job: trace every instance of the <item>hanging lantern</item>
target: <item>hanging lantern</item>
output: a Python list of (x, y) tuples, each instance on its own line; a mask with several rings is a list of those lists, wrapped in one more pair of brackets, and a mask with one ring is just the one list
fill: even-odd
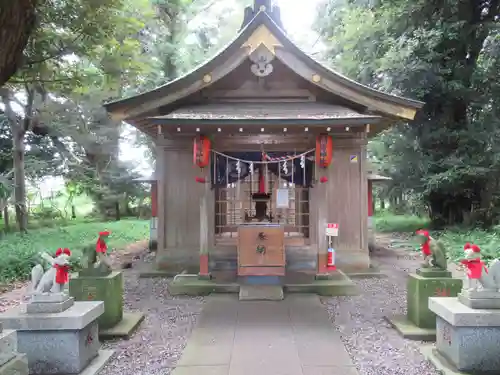
[(323, 168), (327, 168), (331, 164), (333, 152), (333, 146), (332, 137), (326, 134), (322, 134), (317, 137), (316, 144), (316, 161), (317, 165)]
[(210, 162), (210, 151), (211, 143), (209, 138), (203, 135), (195, 137), (193, 147), (193, 160), (194, 164), (201, 168), (208, 166)]

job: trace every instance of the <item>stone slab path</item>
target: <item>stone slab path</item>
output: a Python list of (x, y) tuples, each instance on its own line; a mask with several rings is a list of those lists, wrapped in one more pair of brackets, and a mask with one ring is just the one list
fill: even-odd
[(339, 332), (334, 329), (326, 310), (316, 295), (289, 295), (282, 301), (239, 301), (236, 295), (217, 295), (209, 297), (197, 324), (172, 375), (353, 375), (358, 373), (341, 341)]

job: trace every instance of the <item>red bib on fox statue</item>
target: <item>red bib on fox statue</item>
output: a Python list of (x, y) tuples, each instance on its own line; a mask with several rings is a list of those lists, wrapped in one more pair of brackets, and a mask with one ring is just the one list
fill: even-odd
[[(70, 266), (68, 265), (64, 265), (54, 264), (53, 266), (56, 270), (55, 282), (58, 284), (65, 284), (69, 282), (69, 272)], [(68, 257), (71, 256), (71, 251), (67, 248), (60, 248), (55, 252), (56, 258), (62, 255), (63, 254), (67, 255)]]
[(482, 270), (484, 269), (485, 273), (488, 273), (488, 269), (486, 267), (485, 263), (481, 260), (480, 255), (480, 247), (474, 244), (466, 243), (464, 246), (464, 251), (466, 254), (467, 258), (460, 261), (460, 263), (464, 265), (467, 269), (467, 277), (470, 279), (480, 279), (482, 274)]
[(430, 244), (430, 236), (428, 231), (424, 230), (419, 230), (415, 233), (418, 235), (424, 236), (427, 240), (422, 244), (421, 245), (421, 250), (425, 257), (431, 255)]
[(99, 232), (99, 236), (97, 241), (96, 244), (96, 252), (106, 254), (107, 250), (107, 246), (106, 241), (111, 232), (108, 231), (102, 231), (104, 232)]

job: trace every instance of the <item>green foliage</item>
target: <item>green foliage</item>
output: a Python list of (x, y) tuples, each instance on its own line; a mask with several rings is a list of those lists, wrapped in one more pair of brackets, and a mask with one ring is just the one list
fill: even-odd
[(500, 179), (500, 112), (496, 103), (500, 93), (500, 76), (497, 68), (500, 64), (500, 43), (498, 25), (500, 6), (499, 2), (479, 2), (472, 0), (457, 2), (448, 0), (437, 3), (429, 0), (405, 1), (401, 0), (371, 1), (327, 0), (318, 14), (317, 28), (329, 49), (325, 57), (338, 70), (348, 76), (372, 87), (392, 93), (422, 100), (427, 103), (412, 123), (401, 123), (380, 135), (370, 145), (370, 155), (377, 165), (379, 171), (393, 178), (383, 195), (389, 198), (404, 195), (423, 202), (435, 228), (459, 224), (469, 226), (480, 225), (488, 227), (497, 222), (500, 215), (500, 197), (498, 190)]
[(396, 215), (388, 213), (382, 213), (382, 214), (374, 216), (374, 224), (377, 232), (386, 233), (390, 232), (397, 233), (404, 233), (402, 232), (414, 233), (419, 229), (428, 228), (430, 223), (428, 218), (418, 216), (410, 215)]
[(463, 258), (463, 246), (468, 242), (477, 244), (481, 249), (481, 255), (483, 260), (490, 261), (493, 259), (500, 258), (500, 226), (488, 231), (478, 230), (446, 231), (436, 234), (440, 240), (445, 244), (448, 250), (449, 257), (454, 263)]
[(81, 266), (84, 247), (94, 246), (99, 232), (105, 229), (111, 231), (108, 244), (110, 249), (116, 249), (133, 242), (149, 238), (149, 222), (138, 220), (122, 220), (118, 222), (77, 224), (65, 227), (45, 228), (31, 231), (25, 235), (17, 234), (9, 234), (2, 239), (0, 250), (0, 280), (7, 281), (29, 278), (31, 269), (39, 260), (37, 254), (41, 251), (47, 251), (52, 254), (60, 247), (68, 247), (72, 252), (72, 264), (77, 267)]

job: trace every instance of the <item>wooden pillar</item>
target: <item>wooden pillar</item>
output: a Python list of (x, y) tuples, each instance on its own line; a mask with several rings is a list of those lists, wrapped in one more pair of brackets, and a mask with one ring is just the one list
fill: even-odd
[(155, 174), (157, 181), (157, 225), (156, 229), (157, 233), (157, 249), (166, 249), (165, 224), (166, 219), (165, 212), (166, 201), (165, 190), (166, 177), (165, 174), (165, 149), (162, 141), (156, 144), (156, 169)]
[(152, 181), (151, 186), (151, 216), (154, 218), (158, 217), (157, 216), (157, 207), (158, 189), (158, 185), (157, 181)]
[(158, 242), (158, 220), (157, 216), (158, 210), (157, 211), (158, 205), (158, 181), (154, 179), (151, 183), (151, 210), (150, 233), (150, 239), (149, 246), (150, 250), (156, 250)]
[(318, 252), (317, 274), (317, 278), (322, 278), (328, 275), (328, 271), (327, 261), (328, 253), (327, 255), (328, 247), (326, 233), (326, 228), (328, 220), (328, 182), (324, 183), (320, 183), (319, 181), (323, 174), (322, 175), (323, 170), (316, 165), (316, 174), (315, 172), (316, 185), (314, 188), (314, 194), (316, 194), (316, 212), (317, 216), (316, 225)]
[(372, 189), (373, 189), (372, 181), (370, 180), (368, 180), (368, 196), (367, 194), (368, 200), (368, 215), (369, 217), (373, 216), (373, 193)]
[(209, 170), (210, 169), (206, 168), (205, 178), (207, 182), (204, 184), (204, 188), (200, 198), (200, 264), (199, 277), (203, 279), (210, 279), (211, 275), (209, 271), (209, 249), (213, 245), (214, 219), (215, 221), (214, 213), (214, 209), (210, 209), (210, 205), (214, 206), (213, 195), (214, 195), (209, 183), (210, 179)]
[(366, 133), (363, 133), (363, 138), (361, 142), (360, 149), (360, 185), (360, 196), (362, 201), (360, 206), (361, 208), (361, 251), (368, 253), (369, 236), (368, 221), (369, 214), (368, 205), (369, 205), (368, 198), (368, 184), (366, 183), (368, 175), (367, 172), (367, 144)]

